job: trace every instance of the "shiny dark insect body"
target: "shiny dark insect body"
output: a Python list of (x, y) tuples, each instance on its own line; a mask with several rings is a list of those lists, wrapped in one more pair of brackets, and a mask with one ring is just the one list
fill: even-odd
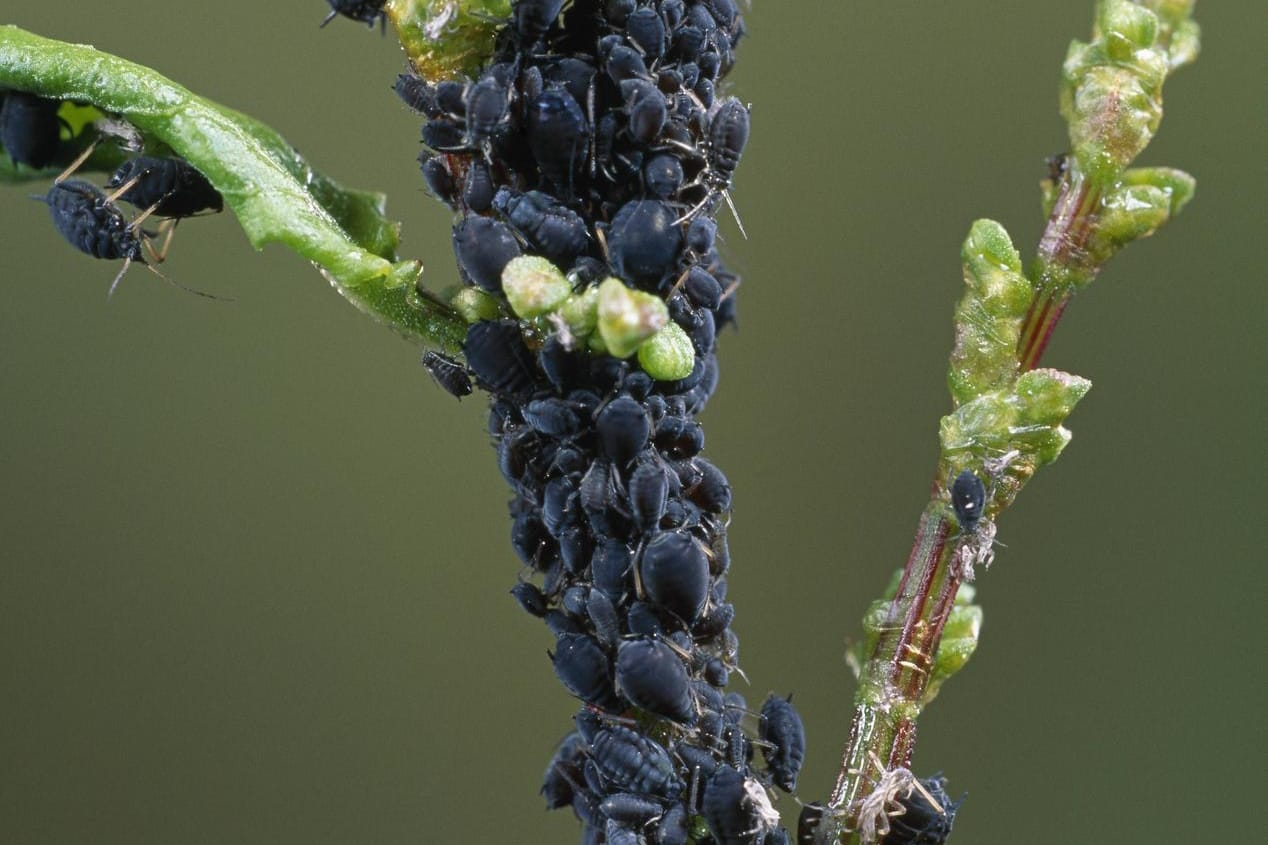
[(433, 351), (423, 353), (421, 363), (438, 385), (447, 392), (460, 399), (473, 393), (473, 386), (467, 369), (455, 360), (443, 354)]
[(182, 159), (150, 156), (138, 156), (122, 163), (106, 183), (107, 189), (118, 189), (130, 184), (118, 197), (140, 209), (147, 209), (157, 216), (173, 218), (187, 217), (203, 212), (219, 212), (223, 210), (223, 199), (202, 173)]
[[(915, 789), (907, 797), (899, 799), (904, 811), (889, 817), (889, 833), (880, 840), (879, 845), (944, 845), (951, 833), (956, 814), (963, 800), (952, 802), (945, 789), (946, 779), (937, 775), (919, 782), (923, 789)], [(929, 798), (933, 798), (938, 806), (930, 803)]]
[(7, 91), (0, 103), (0, 144), (14, 164), (23, 164), (36, 169), (47, 167), (59, 153), (61, 122), (58, 116), (59, 101), (46, 99), (20, 91)]
[(762, 750), (776, 785), (788, 793), (795, 792), (797, 779), (804, 760), (806, 742), (804, 728), (801, 718), (791, 703), (791, 697), (784, 699), (771, 695), (763, 705), (759, 725), (759, 736), (766, 743)]
[(386, 27), (386, 14), (384, 10), (384, 0), (328, 0), (331, 11), (323, 20), (320, 25), (324, 27), (336, 17), (341, 15), (356, 21), (365, 23), (372, 29), (376, 20), (380, 23), (381, 31), (385, 33)]
[(113, 202), (97, 187), (81, 180), (70, 179), (54, 183), (45, 197), (54, 225), (64, 238), (79, 250), (96, 258), (144, 262), (143, 251), (143, 238)]
[(976, 532), (982, 518), (986, 495), (985, 485), (972, 470), (964, 469), (953, 481), (950, 492), (952, 505), (962, 534), (970, 535)]

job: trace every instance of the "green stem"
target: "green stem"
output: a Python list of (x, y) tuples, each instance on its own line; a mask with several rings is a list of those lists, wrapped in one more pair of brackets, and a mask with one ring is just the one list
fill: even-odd
[(871, 792), (885, 769), (909, 766), (915, 740), (917, 720), (936, 654), (961, 578), (948, 567), (952, 548), (947, 542), (951, 529), (944, 503), (935, 495), (923, 513), (895, 596), (891, 601), (875, 647), (862, 673), (850, 738), (844, 750), (839, 776), (831, 794), (819, 842), (833, 842), (858, 821), (852, 815), (858, 802)]
[(1018, 349), (1018, 360), (1022, 371), (1033, 369), (1037, 366), (1075, 290), (1093, 280), (1100, 268), (1089, 260), (1087, 253), (1088, 240), (1095, 230), (1102, 191), (1081, 173), (1073, 162), (1061, 181), (1057, 197), (1043, 231), (1031, 277), (1035, 286), (1035, 297), (1023, 322)]

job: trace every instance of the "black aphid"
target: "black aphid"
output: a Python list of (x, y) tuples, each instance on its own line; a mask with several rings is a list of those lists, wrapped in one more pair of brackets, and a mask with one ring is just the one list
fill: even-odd
[(761, 749), (771, 771), (775, 784), (785, 791), (791, 793), (795, 791), (797, 778), (804, 760), (805, 750), (805, 735), (802, 720), (791, 703), (791, 697), (785, 699), (770, 695), (763, 705), (759, 723), (759, 736), (766, 744)]
[(689, 837), (687, 808), (684, 804), (678, 803), (667, 810), (660, 820), (656, 832), (658, 845), (686, 845)]
[(472, 393), (473, 387), (470, 377), (466, 368), (453, 358), (435, 351), (427, 351), (422, 355), (421, 363), (436, 383), (443, 389), (455, 397), (460, 399)]
[(817, 832), (824, 813), (824, 807), (818, 801), (803, 805), (799, 815), (797, 829), (797, 845), (815, 845)]
[(569, 734), (561, 741), (544, 774), (543, 782), (540, 792), (545, 797), (548, 809), (555, 809), (569, 805), (572, 801), (576, 785), (580, 783), (582, 778), (581, 770), (586, 758), (585, 754), (588, 744), (579, 733), (575, 732)]
[(640, 464), (633, 472), (628, 483), (629, 502), (632, 518), (637, 529), (646, 534), (656, 530), (665, 515), (669, 489), (668, 479), (665, 469), (656, 461)]
[(544, 92), (530, 103), (528, 118), (528, 143), (545, 180), (560, 191), (564, 197), (572, 196), (575, 179), (585, 158), (587, 123), (581, 107), (573, 95), (565, 88), (553, 88)]
[(557, 639), (555, 652), (551, 656), (556, 674), (567, 689), (583, 701), (606, 710), (620, 710), (620, 703), (614, 692), (611, 665), (606, 655), (594, 638), (584, 634), (565, 634)]
[(473, 148), (482, 149), (504, 125), (508, 114), (509, 102), (508, 92), (497, 80), (490, 76), (485, 76), (467, 91), (466, 106), (467, 143)]
[(61, 123), (58, 114), (61, 102), (18, 91), (7, 91), (0, 103), (0, 145), (14, 163), (26, 165), (33, 168), (42, 168), (50, 164), (59, 153)]
[(108, 189), (120, 189), (128, 185), (117, 197), (140, 209), (147, 210), (158, 216), (176, 218), (187, 217), (204, 211), (219, 212), (223, 210), (223, 199), (203, 174), (183, 159), (151, 156), (139, 156), (122, 162), (106, 183)]
[[(879, 845), (944, 845), (950, 835), (956, 813), (964, 800), (952, 802), (946, 792), (946, 779), (936, 775), (920, 781), (925, 790), (914, 789), (908, 797), (899, 799), (905, 812), (889, 816), (889, 833), (881, 839)], [(940, 809), (929, 802), (925, 792), (936, 801)]]
[(605, 798), (600, 805), (600, 810), (608, 819), (628, 827), (640, 828), (658, 819), (664, 812), (664, 807), (661, 802), (632, 793), (618, 793)]
[(540, 40), (558, 17), (565, 0), (518, 0), (514, 4), (512, 10), (513, 25), (523, 45), (528, 48)]
[(331, 9), (330, 13), (321, 22), (320, 26), (324, 27), (337, 16), (343, 16), (356, 21), (365, 23), (372, 29), (376, 20), (380, 22), (381, 29), (385, 32), (386, 22), (386, 14), (384, 10), (384, 0), (327, 0)]
[(698, 619), (709, 596), (709, 573), (707, 557), (698, 543), (686, 533), (674, 531), (657, 534), (644, 548), (640, 564), (640, 574), (643, 587), (650, 599), (690, 625)]
[(514, 321), (481, 321), (470, 325), (463, 348), (470, 370), (479, 382), (496, 393), (517, 394), (532, 389), (536, 370), (534, 360), (520, 333), (518, 324)]
[(731, 764), (718, 767), (706, 783), (703, 794), (701, 810), (713, 837), (719, 845), (753, 845), (763, 840), (765, 831), (752, 803), (746, 777)]
[(647, 444), (651, 431), (651, 421), (641, 403), (631, 397), (621, 396), (609, 403), (599, 412), (596, 422), (600, 443), (604, 453), (620, 467), (627, 465)]
[(673, 797), (683, 790), (683, 784), (677, 777), (674, 764), (663, 746), (637, 732), (618, 724), (598, 731), (592, 744), (591, 753), (604, 778), (618, 790), (664, 797)]
[(951, 487), (951, 502), (962, 534), (975, 534), (982, 516), (986, 497), (986, 489), (980, 478), (971, 470), (965, 469), (955, 477)]
[(501, 291), (501, 274), (507, 263), (521, 254), (521, 248), (510, 228), (502, 222), (477, 215), (469, 215), (457, 224), (453, 231), (453, 245), (459, 266), (470, 280), (487, 291), (496, 292)]
[(510, 592), (522, 609), (532, 615), (540, 618), (545, 616), (547, 609), (547, 601), (540, 589), (533, 584), (526, 582), (520, 582), (513, 587)]
[(622, 277), (644, 285), (654, 285), (671, 272), (682, 243), (682, 231), (668, 205), (658, 200), (635, 200), (623, 206), (617, 213), (608, 229), (607, 240), (612, 265)]
[(70, 179), (54, 183), (45, 197), (54, 225), (66, 240), (78, 249), (94, 257), (104, 259), (121, 259), (144, 262), (142, 247), (142, 237), (114, 203), (110, 202), (106, 194), (92, 184), (79, 180)]
[(648, 637), (622, 641), (617, 655), (615, 681), (620, 692), (636, 706), (653, 713), (683, 724), (692, 724), (696, 718), (687, 669), (676, 651), (660, 640)]
[(565, 261), (569, 263), (585, 249), (590, 238), (584, 219), (543, 192), (533, 191), (522, 194), (503, 188), (498, 191), (492, 205), (526, 240), (542, 254), (556, 262)]

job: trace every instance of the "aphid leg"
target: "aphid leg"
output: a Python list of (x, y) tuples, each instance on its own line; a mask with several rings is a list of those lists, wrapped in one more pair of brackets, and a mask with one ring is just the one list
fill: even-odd
[(163, 263), (166, 259), (176, 226), (179, 224), (180, 218), (176, 218), (163, 221), (159, 226), (159, 231), (163, 236), (162, 246), (156, 251), (148, 237), (142, 241), (148, 253), (152, 263)]
[(121, 269), (112, 282), (108, 290), (107, 297), (108, 301), (112, 297), (118, 285), (134, 260), (130, 256), (125, 259)]
[[(121, 185), (113, 192), (105, 196), (105, 203), (114, 204), (119, 197), (126, 193), (144, 176), (146, 171), (142, 171)], [(152, 213), (159, 203), (157, 203), (144, 212), (137, 218), (133, 222), (133, 228), (137, 225)]]
[(679, 225), (690, 220), (703, 209), (715, 196), (712, 192), (706, 194), (705, 198), (684, 214), (674, 221), (674, 225)]
[(99, 139), (95, 139), (85, 148), (83, 152), (72, 161), (54, 180), (54, 184), (59, 184), (72, 175), (91, 155), (99, 142)]
[(666, 296), (666, 301), (675, 294), (676, 294), (689, 276), (691, 268), (689, 267), (680, 275)]
[(607, 240), (606, 235), (602, 229), (596, 227), (595, 232), (596, 238), (598, 241), (606, 263), (611, 263), (611, 256)]

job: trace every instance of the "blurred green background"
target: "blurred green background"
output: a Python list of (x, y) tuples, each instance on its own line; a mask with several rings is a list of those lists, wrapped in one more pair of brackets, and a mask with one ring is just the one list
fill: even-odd
[[(181, 293), (136, 267), (106, 302), (115, 267), (70, 250), (25, 186), (1, 188), (0, 308), (0, 843), (264, 843), (573, 842), (578, 832), (570, 813), (543, 813), (539, 775), (575, 708), (546, 662), (549, 633), (506, 595), (518, 571), (480, 399), (454, 403), (418, 367), (417, 351), (346, 305), (307, 264), (278, 246), (255, 254), (228, 214), (183, 224), (164, 271), (183, 284), (238, 300), (225, 305)], [(1096, 384), (1070, 421), (1076, 438), (1061, 462), (1041, 474), (999, 526), (1006, 548), (978, 585), (987, 616), (979, 653), (922, 719), (917, 770), (947, 772), (953, 793), (969, 792), (952, 840), (960, 843), (1229, 842), (1251, 837), (1262, 783), (1265, 556), (1252, 541), (1263, 525), (1265, 180), (1262, 0), (1200, 2), (1204, 56), (1168, 82), (1164, 126), (1141, 162), (1185, 167), (1198, 177), (1198, 197), (1168, 230), (1123, 252), (1071, 309), (1045, 359)], [(734, 191), (751, 240), (724, 223), (729, 259), (743, 275), (740, 332), (722, 336), (723, 386), (707, 413), (708, 452), (735, 484), (732, 590), (750, 701), (793, 690), (811, 739), (802, 798), (825, 796), (848, 725), (853, 681), (841, 657), (865, 607), (904, 559), (934, 462), (961, 240), (976, 216), (1001, 220), (1029, 260), (1040, 227), (1038, 189), (1046, 156), (1066, 148), (1055, 86), (1068, 40), (1089, 34), (1092, 0), (826, 3), (755, 2), (732, 89), (753, 104), (754, 134)], [(1, 20), (122, 54), (273, 124), (323, 170), (352, 185), (385, 189), (404, 228), (403, 254), (423, 258), (435, 286), (453, 278), (447, 211), (423, 193), (415, 162), (418, 123), (389, 90), (402, 61), (394, 42), (342, 19), (319, 31), (320, 0), (91, 3), (10, 4)]]

